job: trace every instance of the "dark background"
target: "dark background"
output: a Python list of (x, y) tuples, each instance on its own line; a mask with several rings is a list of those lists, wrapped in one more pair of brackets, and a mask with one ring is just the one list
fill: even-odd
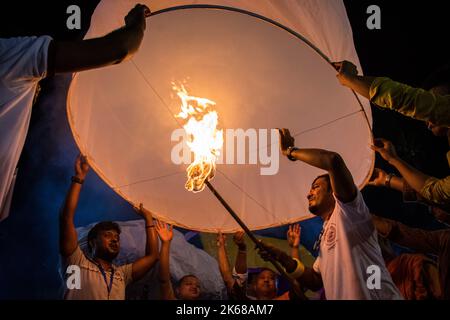
[[(74, 159), (78, 152), (67, 124), (65, 110), (65, 96), (69, 80), (67, 76), (44, 81), (40, 98), (34, 108), (29, 132), (19, 165), (19, 172), (10, 217), (0, 224), (0, 299), (58, 299), (60, 282), (57, 269), (58, 263), (57, 233), (58, 229), (58, 212), (69, 184)], [(425, 2), (345, 0), (346, 7), (353, 28), (355, 44), (366, 75), (386, 76), (419, 87), (428, 74), (449, 62), (448, 36), (449, 24), (445, 1), (431, 0)], [(88, 27), (90, 15), (98, 2), (97, 0), (47, 1), (3, 1), (0, 10), (0, 37), (47, 34), (59, 40), (81, 39), (83, 32), (66, 30), (66, 8), (72, 4), (80, 5), (83, 15), (82, 22), (84, 30)], [(449, 147), (446, 139), (434, 138), (423, 123), (405, 118), (394, 113), (373, 108), (375, 136), (393, 140), (400, 156), (427, 174), (442, 177), (450, 174), (445, 155)], [(79, 226), (101, 220), (127, 220), (136, 218), (129, 205), (105, 185), (92, 171), (82, 192), (75, 222)], [(412, 226), (434, 229), (443, 227), (422, 206), (402, 203), (400, 194), (383, 189), (365, 188), (364, 196), (372, 212), (401, 221)], [(310, 249), (320, 229), (320, 222), (315, 220), (302, 223), (302, 243)], [(380, 6), (382, 11), (382, 30), (367, 30), (367, 7), (373, 4)], [(286, 227), (268, 230), (263, 234), (284, 237)], [(377, 159), (377, 166), (393, 172), (381, 159)]]

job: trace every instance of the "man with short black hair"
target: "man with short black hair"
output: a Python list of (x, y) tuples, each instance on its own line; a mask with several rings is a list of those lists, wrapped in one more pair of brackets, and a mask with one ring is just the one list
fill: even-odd
[[(136, 210), (146, 221), (146, 255), (132, 263), (120, 266), (116, 266), (113, 262), (120, 252), (120, 228), (117, 223), (108, 221), (98, 223), (88, 232), (88, 246), (89, 252), (83, 252), (78, 243), (78, 238), (74, 223), (74, 217), (82, 185), (89, 169), (86, 157), (79, 155), (75, 163), (75, 174), (72, 178), (72, 182), (60, 215), (60, 254), (62, 258), (62, 273), (64, 277), (66, 286), (64, 296), (65, 300), (125, 300), (125, 289), (128, 284), (141, 278), (152, 268), (158, 259), (158, 242), (151, 212), (145, 209), (142, 204)], [(80, 271), (80, 288), (69, 288), (66, 282), (70, 274), (66, 273), (69, 266), (77, 266)]]
[[(292, 258), (280, 250), (264, 244), (265, 248), (261, 253), (263, 257), (268, 254), (282, 263), (288, 273), (299, 282), (301, 286), (313, 290), (319, 290), (323, 285), (327, 299), (334, 300), (371, 300), (402, 299), (386, 268), (377, 239), (377, 234), (372, 222), (372, 218), (361, 194), (355, 185), (351, 174), (341, 156), (337, 153), (318, 149), (300, 149), (294, 147), (295, 140), (286, 128), (280, 131), (280, 145), (282, 153), (293, 161), (301, 161), (318, 168), (327, 171), (326, 175), (320, 176), (314, 180), (308, 195), (309, 209), (311, 213), (322, 218), (324, 222), (323, 230), (315, 247), (320, 251), (312, 269), (305, 267), (299, 259)], [(378, 278), (379, 287), (367, 285), (373, 267), (379, 271)]]

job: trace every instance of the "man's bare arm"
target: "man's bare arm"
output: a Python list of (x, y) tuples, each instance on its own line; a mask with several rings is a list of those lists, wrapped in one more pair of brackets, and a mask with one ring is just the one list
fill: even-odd
[[(355, 199), (357, 190), (353, 180), (353, 178), (344, 161), (340, 155), (334, 152), (318, 149), (299, 149), (295, 148), (290, 154), (290, 156), (297, 160), (304, 162), (312, 166), (319, 168), (328, 172), (333, 190), (334, 193), (337, 198), (344, 203), (349, 203)], [(288, 155), (289, 148), (294, 146), (295, 141), (287, 129), (282, 129), (280, 132), (280, 144), (281, 150), (284, 155)]]
[(156, 231), (161, 241), (160, 262), (159, 273), (159, 277), (161, 293), (161, 299), (166, 300), (177, 300), (171, 283), (170, 270), (170, 248), (171, 242), (173, 238), (173, 226), (169, 226), (166, 224), (157, 220), (156, 221)]
[(70, 256), (76, 249), (78, 245), (78, 238), (74, 223), (74, 218), (82, 185), (89, 169), (86, 157), (79, 155), (75, 162), (75, 175), (65, 199), (63, 206), (60, 213), (59, 224), (59, 248), (60, 254), (64, 257)]
[(102, 67), (119, 63), (131, 57), (138, 50), (143, 38), (146, 25), (145, 18), (150, 15), (150, 10), (145, 5), (138, 5), (129, 12), (125, 19), (125, 26), (103, 37), (92, 39), (79, 41), (65, 42), (52, 41), (49, 48), (49, 69), (53, 68), (54, 73), (77, 72)]
[(341, 84), (353, 90), (365, 98), (370, 99), (370, 89), (376, 77), (363, 76), (359, 76), (357, 68), (353, 63), (346, 61), (342, 62), (338, 62), (332, 63), (338, 72), (337, 77)]
[(404, 161), (397, 155), (394, 145), (390, 141), (383, 139), (375, 139), (372, 149), (377, 152), (387, 161), (399, 171), (403, 178), (416, 192), (421, 193), (421, 192), (427, 181), (431, 177), (425, 174), (414, 168), (410, 165)]
[(220, 232), (217, 236), (218, 261), (219, 267), (220, 272), (222, 276), (222, 278), (228, 290), (231, 291), (231, 290), (233, 286), (234, 282), (230, 268), (230, 264), (229, 264), (227, 252), (225, 246), (225, 237), (226, 236), (221, 233)]
[(135, 261), (132, 266), (132, 276), (134, 281), (141, 279), (154, 265), (159, 258), (157, 234), (155, 228), (153, 220), (152, 213), (148, 210), (141, 204), (139, 208), (135, 208), (139, 215), (143, 216), (145, 221), (146, 239), (146, 255), (143, 257)]

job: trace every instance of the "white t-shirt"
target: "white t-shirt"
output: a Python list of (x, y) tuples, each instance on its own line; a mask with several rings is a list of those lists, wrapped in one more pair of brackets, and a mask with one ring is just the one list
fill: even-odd
[[(112, 283), (111, 282), (111, 270), (105, 270), (106, 281), (98, 265), (86, 257), (79, 245), (72, 255), (66, 258), (61, 258), (62, 261), (60, 270), (64, 280), (65, 289), (64, 300), (125, 300), (125, 290), (127, 285), (132, 282), (132, 264), (127, 264), (120, 266), (113, 266)], [(73, 287), (69, 287), (67, 281), (71, 285), (76, 283), (76, 280), (70, 277), (76, 275), (76, 271), (74, 271), (73, 267), (68, 270), (68, 266), (77, 266), (79, 269), (80, 288)], [(108, 293), (108, 286), (112, 289)]]
[[(386, 267), (378, 242), (377, 233), (373, 225), (372, 218), (361, 194), (358, 190), (357, 196), (353, 202), (344, 204), (337, 199), (335, 208), (330, 218), (324, 226), (324, 232), (321, 240), (319, 256), (313, 266), (314, 270), (322, 275), (326, 298), (330, 300), (382, 300), (403, 299), (396, 287)], [(378, 272), (374, 273), (373, 265)], [(377, 274), (379, 274), (379, 280), (377, 283)]]
[(46, 76), (47, 70), (47, 63), (48, 47), (52, 39), (46, 35), (41, 37), (28, 37), (0, 39), (0, 221), (4, 219), (8, 214), (4, 208), (8, 207), (6, 202), (10, 193), (15, 170), (25, 141), (30, 121), (32, 104), (38, 82)]

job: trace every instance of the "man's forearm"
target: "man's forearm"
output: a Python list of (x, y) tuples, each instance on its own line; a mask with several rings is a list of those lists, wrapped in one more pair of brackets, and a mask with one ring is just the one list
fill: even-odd
[(391, 181), (390, 179), (389, 187), (397, 191), (403, 192), (404, 188), (404, 179), (400, 177), (392, 176)]
[(295, 271), (297, 267), (297, 263), (292, 257), (285, 253), (280, 251), (276, 259), (279, 261), (286, 271), (287, 273), (291, 273)]
[[(323, 286), (322, 280), (320, 274), (317, 274), (314, 270), (310, 268), (304, 267), (304, 271), (300, 277), (296, 279), (299, 283), (301, 287), (305, 287), (314, 291), (320, 290)], [(287, 273), (292, 273), (296, 270), (298, 266), (296, 261), (291, 257), (285, 253), (279, 254), (278, 260), (285, 269)]]
[(423, 253), (439, 254), (441, 240), (440, 242), (441, 231), (429, 231), (407, 227), (407, 226), (395, 221), (389, 219), (373, 216), (372, 220), (377, 231), (381, 236), (390, 240), (402, 246), (404, 246)]
[(374, 80), (375, 80), (375, 77), (361, 76), (346, 76), (343, 80), (343, 84), (347, 87), (353, 90), (362, 96), (368, 99), (370, 99), (370, 89)]
[(146, 255), (151, 256), (158, 256), (158, 239), (153, 220), (152, 218), (145, 219), (146, 237)]
[(69, 188), (69, 190), (66, 196), (61, 213), (63, 218), (67, 218), (72, 221), (78, 204), (80, 192), (81, 192), (82, 185), (78, 183), (72, 182)]
[(159, 278), (161, 282), (166, 282), (166, 283), (170, 281), (170, 266), (169, 262), (170, 250), (170, 242), (162, 242), (161, 246), (160, 259)]
[(137, 51), (142, 40), (143, 35), (143, 31), (136, 26), (131, 27), (124, 27), (113, 32), (103, 37), (81, 41), (65, 42), (60, 42), (54, 41), (51, 46), (52, 54), (49, 55), (54, 57), (54, 64), (55, 73), (76, 72), (98, 68), (119, 63), (131, 56)]
[(233, 279), (231, 271), (225, 246), (219, 246), (218, 249), (218, 255), (219, 269), (223, 279), (228, 289), (230, 289), (233, 285)]
[(245, 274), (247, 271), (247, 254), (246, 250), (238, 249), (237, 256), (236, 255), (235, 269), (238, 274)]
[(161, 245), (160, 259), (159, 276), (160, 286), (162, 298), (164, 300), (172, 300), (176, 299), (172, 286), (170, 278), (170, 263), (169, 259), (170, 253), (170, 242), (165, 242), (163, 241)]
[(291, 247), (291, 255), (292, 257), (297, 259), (300, 260), (299, 247)]
[(294, 158), (315, 167), (328, 171), (334, 195), (341, 201), (345, 203), (351, 202), (355, 199), (357, 189), (354, 183), (353, 178), (344, 161), (340, 155), (335, 152), (319, 149), (301, 149), (295, 150), (291, 154)]
[(60, 252), (63, 256), (67, 256), (71, 254), (76, 248), (78, 244), (78, 238), (74, 223), (74, 218), (78, 202), (81, 189), (81, 184), (73, 182), (71, 184), (60, 213), (60, 226), (59, 230), (60, 236), (59, 235)]
[(297, 149), (299, 150), (294, 150), (291, 154), (294, 158), (298, 160), (306, 163), (310, 165), (321, 169), (327, 171), (331, 171), (334, 167), (335, 163), (339, 156), (339, 155), (333, 152), (325, 150), (319, 149)]
[(403, 178), (416, 192), (420, 193), (425, 185), (426, 181), (431, 177), (424, 174), (411, 166), (400, 158), (396, 158), (389, 161), (389, 163), (393, 166), (399, 171)]

